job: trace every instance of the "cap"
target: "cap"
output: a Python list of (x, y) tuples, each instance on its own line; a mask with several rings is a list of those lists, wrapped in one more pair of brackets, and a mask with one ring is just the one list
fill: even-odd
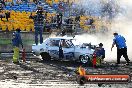
[(116, 32), (114, 32), (113, 35), (118, 35), (118, 33)]
[(103, 44), (101, 43), (99, 43), (99, 46), (103, 46)]

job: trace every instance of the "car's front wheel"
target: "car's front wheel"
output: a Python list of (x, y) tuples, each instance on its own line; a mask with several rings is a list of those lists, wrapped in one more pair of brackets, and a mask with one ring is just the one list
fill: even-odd
[(40, 54), (43, 60), (50, 60), (51, 58), (51, 57), (48, 53), (44, 52)]
[(83, 64), (84, 64), (88, 63), (90, 59), (88, 58), (90, 57), (81, 55), (79, 58), (80, 62)]

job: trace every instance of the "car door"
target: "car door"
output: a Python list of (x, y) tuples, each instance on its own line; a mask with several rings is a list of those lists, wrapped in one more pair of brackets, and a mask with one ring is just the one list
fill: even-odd
[(75, 51), (74, 46), (71, 41), (72, 40), (63, 39), (59, 42), (61, 42), (61, 44), (64, 56), (64, 59), (69, 60), (75, 59), (74, 58), (74, 49)]
[(59, 44), (60, 40), (58, 39), (50, 39), (48, 46), (48, 51), (50, 56), (54, 58), (59, 58)]

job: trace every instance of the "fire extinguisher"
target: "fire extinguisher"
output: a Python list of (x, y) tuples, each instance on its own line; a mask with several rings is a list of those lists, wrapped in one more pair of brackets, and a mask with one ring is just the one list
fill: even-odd
[(96, 53), (93, 53), (93, 58), (92, 62), (94, 69), (96, 65)]

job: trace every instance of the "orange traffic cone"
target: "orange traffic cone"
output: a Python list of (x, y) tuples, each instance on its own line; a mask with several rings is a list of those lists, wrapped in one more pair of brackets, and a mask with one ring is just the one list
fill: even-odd
[(23, 62), (26, 62), (26, 58), (25, 49), (23, 49), (22, 52), (22, 58)]
[(96, 54), (94, 52), (93, 56), (92, 65), (93, 63), (93, 68), (95, 68), (96, 64)]

